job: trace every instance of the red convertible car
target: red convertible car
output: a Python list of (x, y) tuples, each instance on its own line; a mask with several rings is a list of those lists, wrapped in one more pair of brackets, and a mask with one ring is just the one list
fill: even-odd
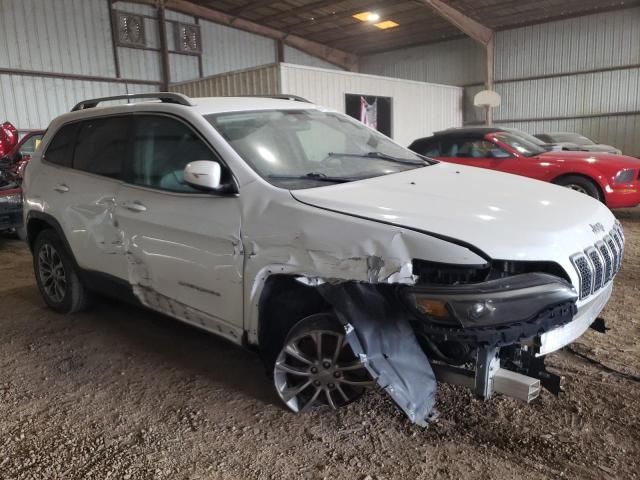
[(628, 156), (604, 153), (569, 151), (549, 151), (514, 130), (486, 127), (458, 128), (438, 132), (430, 137), (415, 140), (409, 148), (417, 153), (443, 161), (496, 170), (554, 183), (589, 195), (603, 202), (610, 208), (627, 208), (640, 204), (640, 160)]

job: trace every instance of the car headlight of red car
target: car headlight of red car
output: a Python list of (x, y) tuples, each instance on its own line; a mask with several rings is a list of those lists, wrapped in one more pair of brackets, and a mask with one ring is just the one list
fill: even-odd
[(633, 169), (624, 169), (619, 171), (614, 178), (614, 183), (619, 184), (632, 183), (635, 178), (636, 171)]

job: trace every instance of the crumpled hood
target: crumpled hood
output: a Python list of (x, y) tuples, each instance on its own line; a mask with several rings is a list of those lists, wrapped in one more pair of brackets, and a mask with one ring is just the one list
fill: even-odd
[(570, 255), (592, 245), (604, 235), (595, 225), (599, 222), (608, 233), (616, 219), (603, 204), (585, 195), (552, 184), (488, 170), (445, 163), (389, 175), (348, 183), (290, 192), (298, 201), (321, 208), (408, 228), (470, 244), (495, 259), (510, 260), (555, 260), (564, 264)]

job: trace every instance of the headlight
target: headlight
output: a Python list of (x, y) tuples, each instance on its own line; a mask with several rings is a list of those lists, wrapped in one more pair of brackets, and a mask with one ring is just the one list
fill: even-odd
[(635, 178), (635, 170), (631, 169), (625, 169), (618, 172), (614, 179), (614, 183), (618, 184), (631, 183)]
[(7, 205), (18, 205), (22, 203), (22, 196), (19, 192), (15, 194), (7, 195), (4, 196), (0, 195), (0, 204)]
[(417, 287), (409, 290), (408, 301), (417, 312), (434, 323), (448, 326), (467, 327), (477, 327), (524, 322), (534, 319), (540, 312), (568, 302), (575, 302), (578, 297), (576, 291), (570, 283), (552, 275), (537, 273), (529, 273), (476, 284), (453, 286)]

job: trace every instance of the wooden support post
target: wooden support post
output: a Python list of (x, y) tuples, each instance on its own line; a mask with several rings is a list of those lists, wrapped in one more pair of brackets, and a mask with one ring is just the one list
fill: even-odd
[(284, 44), (283, 40), (276, 40), (276, 59), (277, 63), (281, 63), (285, 62), (284, 48)]
[[(217, 10), (185, 0), (161, 0), (165, 8), (173, 10), (209, 21), (278, 40), (282, 39), (283, 43), (351, 71), (356, 71), (358, 67), (358, 59), (356, 55), (292, 34), (263, 25)], [(158, 0), (128, 0), (132, 2), (155, 6)]]
[(167, 41), (167, 34), (166, 21), (165, 6), (163, 1), (159, 1), (157, 11), (161, 52), (162, 64), (162, 91), (169, 91), (170, 75), (170, 70), (169, 55)]
[[(494, 90), (495, 57), (495, 37), (493, 34), (491, 38), (485, 47), (486, 53), (486, 86), (487, 90)], [(490, 107), (486, 107), (486, 125), (491, 126), (493, 122), (493, 109)]]
[[(495, 52), (495, 32), (491, 29), (482, 24), (449, 5), (442, 0), (415, 0), (418, 2), (429, 6), (439, 15), (451, 23), (467, 35), (482, 45), (485, 51), (486, 59), (485, 83), (488, 90), (493, 90), (494, 86)], [(492, 109), (486, 106), (486, 119), (487, 125), (491, 125), (493, 120), (492, 115)]]
[(108, 7), (109, 11), (110, 24), (111, 28), (112, 48), (114, 60), (116, 78), (121, 78), (119, 59), (116, 36), (118, 35), (118, 30), (117, 26), (115, 22), (113, 6), (113, 0), (107, 0)]

